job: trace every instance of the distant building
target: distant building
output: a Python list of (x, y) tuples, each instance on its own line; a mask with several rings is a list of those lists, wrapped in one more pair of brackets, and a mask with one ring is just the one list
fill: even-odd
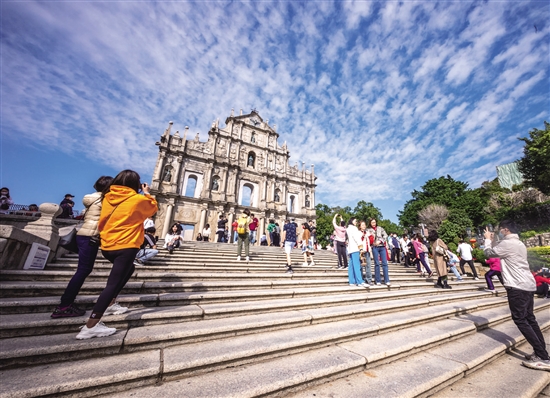
[(290, 166), (286, 142), (281, 146), (276, 142), (280, 135), (255, 111), (245, 115), (234, 116), (232, 111), (223, 128), (219, 128), (219, 121), (214, 121), (208, 133), (208, 141), (200, 142), (198, 133), (194, 139), (187, 139), (188, 127), (181, 138), (178, 131), (171, 133), (172, 121), (158, 142), (159, 154), (153, 176), (151, 191), (159, 203), (159, 209), (155, 221), (157, 229), (164, 236), (173, 222), (179, 222), (184, 225), (185, 239), (192, 240), (208, 223), (215, 232), (219, 215), (223, 213), (228, 216), (228, 226), (247, 208), (259, 219), (259, 230), (264, 231), (270, 219), (274, 219), (282, 226), (285, 218), (295, 218), (298, 223), (315, 218), (315, 184), (314, 165), (306, 171), (305, 164)]
[(496, 167), (497, 171), (498, 180), (501, 187), (511, 189), (513, 185), (521, 184), (524, 180), (522, 175), (518, 167), (518, 161), (512, 163), (501, 165)]

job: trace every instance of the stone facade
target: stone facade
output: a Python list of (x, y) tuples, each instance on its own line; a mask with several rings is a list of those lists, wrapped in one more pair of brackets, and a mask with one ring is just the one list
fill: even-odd
[(184, 237), (188, 240), (192, 239), (209, 223), (214, 235), (220, 213), (228, 216), (229, 226), (246, 207), (260, 220), (259, 231), (264, 231), (270, 219), (274, 219), (282, 226), (286, 218), (295, 218), (298, 223), (315, 218), (315, 184), (314, 165), (307, 171), (304, 164), (300, 168), (297, 163), (293, 167), (289, 163), (290, 154), (285, 142), (281, 147), (278, 143), (279, 134), (254, 109), (250, 114), (234, 116), (232, 111), (223, 128), (219, 127), (219, 120), (213, 122), (206, 142), (201, 142), (198, 135), (188, 140), (188, 126), (181, 138), (179, 131), (172, 134), (172, 121), (158, 142), (159, 153), (153, 176), (151, 191), (159, 203), (159, 211), (154, 219), (157, 230), (163, 238), (174, 221), (184, 225)]

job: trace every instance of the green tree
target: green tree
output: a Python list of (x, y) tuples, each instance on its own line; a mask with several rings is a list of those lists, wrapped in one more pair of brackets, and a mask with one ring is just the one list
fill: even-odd
[(550, 195), (550, 123), (544, 121), (545, 129), (541, 130), (534, 128), (529, 133), (529, 137), (518, 138), (525, 142), (524, 153), (524, 157), (519, 160), (518, 167), (524, 178), (527, 185), (534, 187), (538, 189), (545, 194)]
[(443, 221), (438, 231), (439, 236), (443, 241), (448, 243), (455, 241), (455, 238), (465, 238), (467, 228), (473, 228), (472, 222), (464, 210), (460, 209), (452, 209), (449, 214), (449, 217)]
[(486, 206), (487, 201), (478, 190), (469, 189), (467, 183), (455, 180), (451, 176), (447, 176), (429, 180), (423, 185), (419, 191), (415, 190), (411, 193), (412, 199), (405, 203), (404, 208), (398, 215), (400, 224), (406, 228), (410, 226), (419, 224), (419, 218), (418, 213), (432, 203), (446, 206), (450, 211), (454, 209), (462, 209), (476, 225), (481, 225), (485, 217), (484, 207)]
[(359, 220), (366, 221), (368, 226), (370, 219), (374, 218), (377, 220), (382, 220), (382, 214), (379, 208), (375, 207), (372, 203), (361, 200), (357, 204), (353, 210), (352, 214)]

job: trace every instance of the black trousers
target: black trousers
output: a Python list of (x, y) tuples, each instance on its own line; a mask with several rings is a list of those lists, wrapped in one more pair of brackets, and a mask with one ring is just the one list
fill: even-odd
[(544, 360), (550, 359), (546, 350), (546, 346), (543, 335), (537, 322), (533, 311), (534, 305), (534, 292), (530, 292), (512, 288), (506, 287), (509, 306), (513, 320), (516, 325), (529, 344), (533, 347), (535, 354), (540, 358)]
[(100, 319), (112, 300), (112, 299), (117, 297), (120, 292), (128, 281), (133, 273), (135, 269), (133, 262), (139, 250), (138, 248), (130, 248), (111, 251), (102, 251), (103, 256), (109, 260), (113, 265), (107, 281), (107, 285), (98, 298), (96, 303), (93, 308), (90, 318), (95, 319)]
[(460, 266), (463, 276), (465, 273), (465, 269), (464, 267), (465, 263), (468, 263), (472, 271), (474, 278), (478, 278), (478, 276), (474, 264), (473, 260), (466, 260), (460, 259)]
[(347, 257), (346, 252), (346, 247), (345, 242), (336, 241), (336, 247), (338, 259), (338, 266), (341, 267), (348, 267)]

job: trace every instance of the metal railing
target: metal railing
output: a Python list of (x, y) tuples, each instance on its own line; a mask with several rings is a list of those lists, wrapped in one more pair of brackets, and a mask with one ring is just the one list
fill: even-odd
[[(39, 217), (42, 213), (38, 210), (30, 210), (29, 205), (11, 204), (8, 209), (0, 209), (0, 213), (5, 214), (19, 215), (32, 216)], [(79, 216), (80, 212), (77, 210), (73, 210), (74, 217)]]

